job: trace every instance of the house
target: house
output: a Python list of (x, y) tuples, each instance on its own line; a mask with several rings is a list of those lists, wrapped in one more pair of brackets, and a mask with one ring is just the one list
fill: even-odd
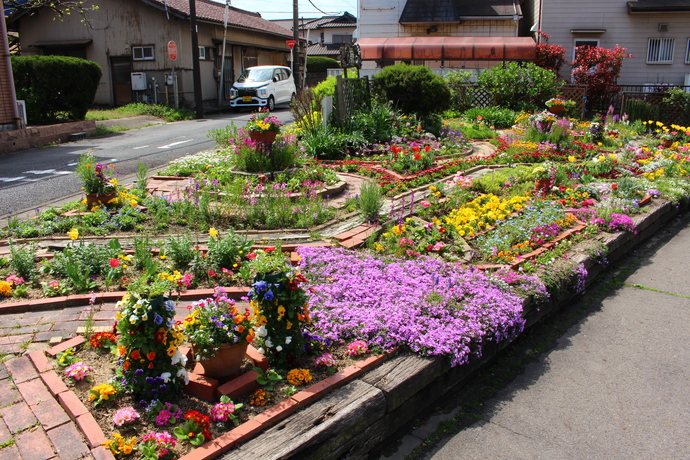
[[(624, 61), (618, 81), (620, 85), (640, 85), (641, 89), (655, 85), (690, 85), (690, 0), (640, 0), (636, 1), (614, 0), (581, 0), (577, 2), (570, 0), (536, 0), (524, 11), (528, 24), (532, 24), (532, 31), (540, 30), (551, 36), (548, 43), (563, 45), (566, 49), (566, 62), (570, 63), (574, 58), (576, 46), (599, 46), (605, 48), (613, 48), (619, 44), (635, 57)], [(564, 65), (560, 75), (569, 81), (570, 65)]]
[(519, 37), (522, 14), (521, 0), (359, 0), (357, 42), (360, 46), (364, 69), (378, 68), (398, 62), (407, 62), (442, 69), (452, 68), (483, 69), (504, 61), (529, 61), (534, 59), (536, 44), (532, 37)]
[[(51, 8), (43, 8), (32, 14), (24, 11), (12, 15), (8, 20), (10, 27), (19, 31), (22, 55), (66, 55), (89, 59), (101, 65), (103, 72), (94, 103), (118, 106), (133, 102), (164, 102), (189, 107), (194, 106), (192, 44), (189, 0), (95, 0), (88, 3), (99, 7), (95, 10), (86, 12), (84, 18), (74, 14), (58, 20)], [(230, 87), (236, 76), (247, 67), (257, 65), (286, 65), (291, 52), (285, 41), (293, 37), (291, 31), (262, 18), (260, 14), (228, 7), (228, 31), (224, 34), (225, 5), (208, 0), (195, 0), (202, 99), (206, 101), (218, 101), (221, 61), (224, 61), (223, 77), (224, 95), (228, 95)], [(225, 35), (225, 60), (220, 59)]]
[[(340, 48), (343, 43), (353, 43), (357, 25), (357, 18), (347, 11), (340, 15), (334, 15), (324, 16), (320, 18), (302, 18), (298, 21), (299, 33), (300, 39), (306, 40), (308, 56), (321, 56), (330, 57), (335, 59), (339, 59)], [(293, 19), (286, 20), (273, 20), (273, 22), (282, 26), (288, 29), (292, 29), (293, 25)]]

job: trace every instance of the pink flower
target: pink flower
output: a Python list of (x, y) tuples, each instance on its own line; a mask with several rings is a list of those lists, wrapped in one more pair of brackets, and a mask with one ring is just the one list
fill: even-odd
[(431, 206), (431, 203), (430, 203), (426, 201), (422, 201), (421, 204), (422, 206), (426, 208), (427, 207)]
[(319, 357), (315, 359), (314, 365), (317, 366), (331, 367), (336, 366), (336, 361), (332, 355), (328, 353), (324, 353)]
[(117, 411), (113, 416), (113, 421), (115, 425), (120, 426), (131, 423), (135, 421), (140, 417), (138, 413), (131, 407), (126, 407)]
[(361, 340), (358, 340), (353, 342), (347, 346), (347, 352), (352, 356), (357, 356), (365, 354), (369, 352), (368, 345), (367, 343)]
[(85, 380), (87, 372), (91, 371), (91, 368), (82, 361), (78, 361), (73, 364), (67, 367), (64, 374), (76, 380)]

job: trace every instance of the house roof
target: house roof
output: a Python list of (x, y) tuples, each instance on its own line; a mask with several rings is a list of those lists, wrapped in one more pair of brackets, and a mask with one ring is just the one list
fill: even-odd
[(339, 16), (327, 16), (309, 21), (302, 25), (300, 29), (304, 30), (311, 29), (345, 27), (357, 27), (357, 18), (348, 12), (346, 12)]
[[(290, 38), (292, 35), (291, 31), (275, 23), (262, 18), (260, 14), (243, 10), (230, 6), (228, 17), (228, 25), (253, 30), (272, 33)], [(223, 24), (225, 16), (225, 5), (207, 0), (195, 0), (196, 14), (197, 19), (212, 22)], [(155, 7), (163, 11), (167, 10), (170, 14), (187, 19), (190, 15), (190, 6), (188, 0), (141, 0), (142, 2)]]
[(423, 37), (367, 37), (359, 39), (357, 43), (360, 47), (362, 60), (483, 60), (527, 61), (534, 60), (536, 52), (536, 43), (531, 37), (483, 37), (425, 36)]
[(340, 56), (340, 44), (324, 44), (317, 43), (310, 45), (307, 49), (307, 56), (335, 56), (336, 58)]
[(523, 16), (518, 0), (486, 0), (482, 1), (472, 0), (407, 0), (399, 20), (400, 24), (409, 23), (456, 23), (466, 19), (484, 18), (497, 19), (511, 18), (515, 15)]
[(636, 1), (628, 1), (627, 4), (629, 13), (639, 13), (662, 12), (690, 12), (690, 0), (640, 0)]

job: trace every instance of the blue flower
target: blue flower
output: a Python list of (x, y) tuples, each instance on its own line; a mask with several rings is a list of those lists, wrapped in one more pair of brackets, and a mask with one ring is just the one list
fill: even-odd
[(269, 289), (264, 295), (264, 299), (268, 301), (270, 301), (274, 299), (274, 295), (272, 291)]
[(267, 283), (265, 281), (261, 280), (262, 281), (257, 281), (253, 286), (255, 290), (259, 293), (263, 292), (267, 287)]
[(154, 323), (157, 325), (161, 325), (163, 322), (164, 318), (157, 313), (155, 313), (154, 316)]

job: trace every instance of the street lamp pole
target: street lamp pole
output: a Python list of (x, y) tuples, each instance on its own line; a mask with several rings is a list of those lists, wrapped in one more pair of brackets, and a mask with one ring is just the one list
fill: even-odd
[(299, 35), (298, 12), (298, 0), (293, 0), (293, 40), (295, 41), (295, 45), (293, 53), (293, 61), (292, 63), (294, 80), (298, 91), (301, 91), (298, 75), (299, 77), (299, 66), (300, 46)]

